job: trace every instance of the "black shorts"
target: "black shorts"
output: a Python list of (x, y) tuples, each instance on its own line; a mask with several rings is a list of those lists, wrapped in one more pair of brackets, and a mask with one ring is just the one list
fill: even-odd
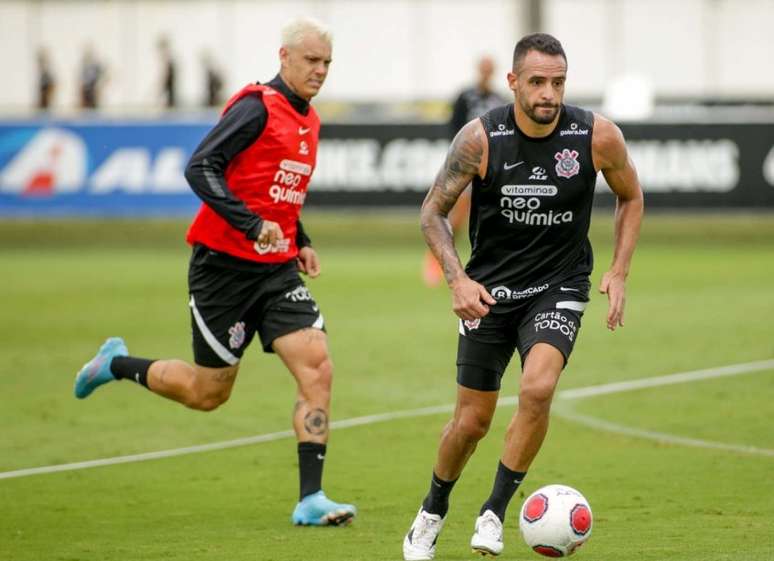
[(563, 354), (566, 364), (573, 349), (581, 324), (581, 319), (589, 298), (590, 284), (587, 277), (548, 286), (530, 297), (514, 301), (500, 301), (490, 308), (490, 313), (476, 321), (460, 321), (457, 360), (457, 382), (462, 386), (481, 391), (499, 391), (501, 379), (515, 350), (518, 349), (523, 364), (530, 349), (537, 343), (547, 343), (555, 347)]
[(275, 265), (254, 264), (196, 245), (189, 266), (189, 303), (191, 314), (194, 360), (198, 365), (217, 368), (237, 364), (257, 330), (265, 352), (273, 352), (272, 343), (276, 338), (304, 328), (313, 327), (325, 330), (324, 321), (317, 305), (299, 275), (295, 261)]

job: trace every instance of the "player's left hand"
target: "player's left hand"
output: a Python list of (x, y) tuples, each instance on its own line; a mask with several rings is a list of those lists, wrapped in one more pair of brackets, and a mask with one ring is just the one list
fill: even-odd
[(600, 293), (608, 294), (609, 305), (607, 317), (607, 328), (613, 332), (619, 326), (624, 327), (625, 289), (625, 279), (623, 274), (612, 271), (608, 271), (603, 275), (599, 289)]
[(320, 267), (319, 258), (316, 252), (312, 247), (307, 246), (300, 249), (298, 254), (297, 261), (298, 267), (301, 272), (308, 275), (311, 278), (315, 278), (319, 276), (320, 272)]

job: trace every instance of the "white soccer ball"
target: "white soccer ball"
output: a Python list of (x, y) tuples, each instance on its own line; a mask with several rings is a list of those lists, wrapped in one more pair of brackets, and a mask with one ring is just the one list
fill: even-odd
[(580, 492), (568, 486), (555, 484), (543, 487), (534, 492), (525, 500), (520, 513), (519, 524), (522, 536), (528, 545), (539, 554), (549, 557), (562, 557), (571, 555), (590, 537), (592, 529), (592, 513), (589, 503)]

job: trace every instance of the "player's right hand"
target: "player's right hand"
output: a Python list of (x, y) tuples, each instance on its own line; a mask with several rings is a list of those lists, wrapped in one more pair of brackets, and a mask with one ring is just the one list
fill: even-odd
[(609, 305), (607, 317), (607, 326), (610, 331), (615, 331), (616, 327), (624, 327), (625, 287), (625, 276), (619, 272), (609, 271), (603, 275), (600, 285), (599, 292), (608, 295)]
[(264, 219), (260, 233), (257, 239), (258, 244), (262, 245), (275, 246), (278, 241), (283, 239), (284, 237), (282, 230), (278, 223), (266, 220)]
[(496, 300), (489, 293), (484, 286), (466, 276), (462, 276), (452, 282), (450, 286), (452, 291), (453, 307), (454, 313), (463, 320), (473, 320), (481, 318), (489, 313), (490, 306), (496, 304)]

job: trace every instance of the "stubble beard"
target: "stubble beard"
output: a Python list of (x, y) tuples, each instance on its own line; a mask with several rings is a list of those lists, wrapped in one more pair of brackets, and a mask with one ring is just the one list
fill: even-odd
[(536, 110), (540, 105), (536, 105), (530, 106), (520, 101), (520, 104), (523, 112), (533, 121), (538, 124), (545, 125), (552, 123), (556, 117), (559, 111), (559, 106), (551, 106), (552, 112), (547, 115), (539, 115)]

